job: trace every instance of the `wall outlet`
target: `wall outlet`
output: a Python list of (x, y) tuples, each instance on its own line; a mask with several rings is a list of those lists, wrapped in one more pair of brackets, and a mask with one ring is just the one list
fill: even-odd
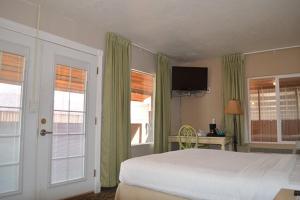
[(208, 87), (207, 90), (207, 92), (205, 93), (210, 94), (211, 92), (211, 87)]

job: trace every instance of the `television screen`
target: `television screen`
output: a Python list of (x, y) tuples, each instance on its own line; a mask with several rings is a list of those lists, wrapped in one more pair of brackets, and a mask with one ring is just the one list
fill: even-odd
[(194, 91), (201, 90), (207, 91), (207, 83), (208, 69), (204, 67), (185, 67), (173, 66), (172, 69), (172, 90)]

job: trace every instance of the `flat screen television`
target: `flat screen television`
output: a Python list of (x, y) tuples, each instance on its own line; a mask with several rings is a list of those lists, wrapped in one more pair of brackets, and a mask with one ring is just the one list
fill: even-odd
[(173, 66), (172, 69), (172, 90), (183, 91), (207, 91), (208, 72), (208, 68), (202, 67), (189, 67)]

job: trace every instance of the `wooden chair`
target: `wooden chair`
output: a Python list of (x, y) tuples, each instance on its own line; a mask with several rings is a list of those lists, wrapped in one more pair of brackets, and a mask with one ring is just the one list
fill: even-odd
[[(179, 149), (182, 150), (180, 149), (196, 148), (198, 147), (198, 143), (196, 131), (192, 126), (188, 125), (182, 125), (178, 132), (179, 140)], [(196, 143), (194, 142), (193, 141), (193, 140), (197, 142)]]

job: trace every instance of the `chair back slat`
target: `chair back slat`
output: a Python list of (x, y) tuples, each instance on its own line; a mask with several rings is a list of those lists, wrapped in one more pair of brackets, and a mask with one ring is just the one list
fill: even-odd
[[(197, 148), (197, 136), (196, 131), (192, 126), (188, 125), (182, 125), (178, 132), (179, 140), (179, 149)], [(192, 141), (195, 140), (196, 142), (196, 143)]]

